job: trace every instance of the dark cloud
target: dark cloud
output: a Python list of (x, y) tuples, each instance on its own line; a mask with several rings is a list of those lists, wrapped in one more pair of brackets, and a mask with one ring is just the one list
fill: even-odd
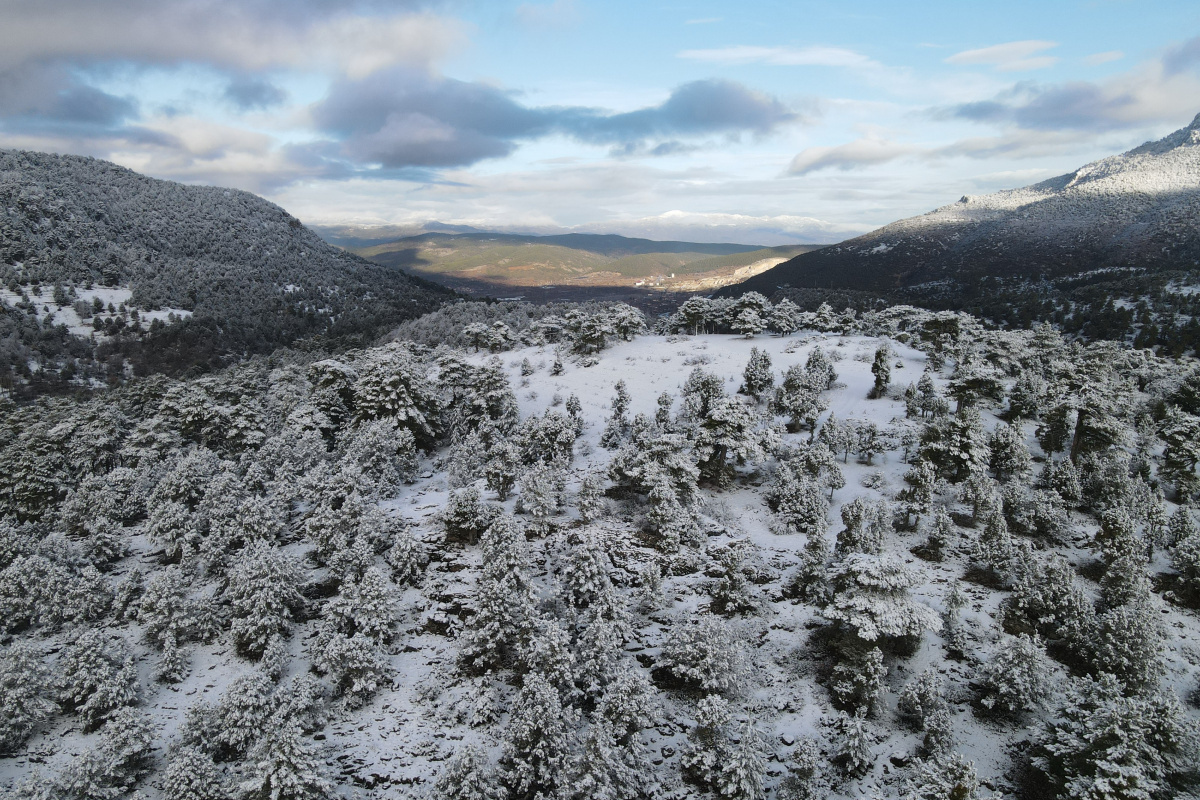
[(519, 143), (557, 133), (590, 143), (612, 145), (617, 154), (668, 155), (688, 147), (678, 138), (766, 133), (799, 117), (776, 99), (729, 81), (698, 81), (678, 87), (665, 102), (657, 106), (616, 114), (589, 107), (526, 107), (510, 93), (485, 84), (464, 82), (409, 70), (387, 70), (357, 81), (343, 80), (332, 88), (329, 98), (314, 109), (313, 118), (319, 128), (342, 142), (341, 156), (353, 162), (390, 167), (453, 167), (510, 154)]
[(1028, 130), (1072, 130), (1099, 131), (1125, 128), (1141, 123), (1139, 107), (1142, 101), (1136, 93), (1085, 82), (1074, 82), (1059, 85), (1045, 86), (1029, 83), (1018, 84), (1010, 91), (992, 100), (960, 104), (935, 110), (933, 117), (943, 119), (962, 119), (978, 122), (1012, 124)]
[(237, 78), (230, 82), (224, 91), (224, 97), (242, 111), (260, 109), (265, 109), (279, 105), (286, 99), (286, 93), (266, 80), (247, 76)]
[(1163, 59), (1164, 68), (1168, 74), (1177, 74), (1200, 65), (1200, 35), (1187, 41), (1169, 51)]
[(18, 68), (0, 72), (0, 121), (17, 127), (62, 125), (73, 126), (92, 126), (106, 128), (118, 125), (137, 116), (137, 106), (132, 100), (112, 95), (84, 83), (71, 71), (60, 65), (23, 65)]
[(585, 140), (601, 143), (624, 142), (664, 137), (751, 133), (764, 134), (782, 124), (796, 120), (798, 116), (775, 98), (730, 81), (713, 79), (690, 82), (678, 87), (665, 102), (657, 106), (624, 113), (605, 115), (590, 111), (573, 114), (566, 111), (563, 121), (573, 135)]

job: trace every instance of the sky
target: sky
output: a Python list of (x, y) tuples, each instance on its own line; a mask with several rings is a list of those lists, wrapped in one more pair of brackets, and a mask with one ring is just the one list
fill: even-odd
[(241, 188), (261, 194), (312, 225), (413, 226), (432, 221), (501, 230), (554, 233), (574, 230), (673, 239), (771, 244), (836, 241), (960, 198), (1044, 180), (1184, 127), (1200, 112), (1200, 3), (1118, 0), (805, 2), (801, 0), (658, 2), (654, 0), (393, 0), (0, 0), (0, 146), (90, 155), (160, 178)]

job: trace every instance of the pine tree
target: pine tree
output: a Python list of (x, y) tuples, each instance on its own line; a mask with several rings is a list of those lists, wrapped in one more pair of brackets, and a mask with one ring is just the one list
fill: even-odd
[(289, 718), (274, 717), (266, 727), (251, 756), (253, 775), (242, 783), (240, 789), (243, 796), (260, 800), (315, 800), (331, 796), (333, 785), (326, 776), (324, 763), (315, 744), (305, 737), (297, 722)]
[(514, 703), (505, 737), (501, 762), (505, 772), (505, 781), (515, 798), (522, 800), (551, 796), (563, 786), (570, 749), (570, 732), (576, 716), (564, 706), (557, 690), (537, 672), (526, 674), (523, 686)]
[(581, 519), (586, 523), (595, 521), (603, 515), (605, 508), (603, 492), (604, 480), (600, 473), (592, 472), (586, 475), (581, 483), (576, 502), (576, 506)]
[(746, 667), (742, 646), (726, 623), (711, 614), (702, 614), (674, 628), (663, 645), (658, 664), (683, 682), (707, 693), (731, 694), (736, 692), (744, 675)]
[(728, 760), (722, 765), (720, 773), (716, 777), (715, 783), (719, 796), (733, 800), (759, 800), (764, 794), (763, 780), (766, 772), (766, 764), (763, 740), (752, 719), (747, 719), (740, 732), (740, 739), (731, 750)]
[(40, 653), (30, 644), (23, 642), (16, 642), (0, 651), (0, 753), (14, 753), (21, 747), (37, 725), (47, 719), (58, 708), (52, 699), (51, 675), (42, 662)]
[(366, 571), (360, 579), (347, 582), (343, 584), (338, 595), (327, 602), (324, 611), (325, 617), (337, 631), (349, 637), (360, 633), (377, 644), (386, 645), (391, 639), (393, 625), (396, 619), (397, 611), (393, 589), (388, 583), (381, 570), (373, 568)]
[(770, 487), (763, 496), (768, 506), (779, 515), (782, 521), (793, 531), (807, 535), (821, 534), (828, 526), (828, 504), (819, 485), (804, 475), (798, 475), (788, 464), (781, 464)]
[(934, 713), (940, 709), (946, 709), (947, 704), (944, 698), (945, 690), (945, 682), (934, 669), (926, 669), (905, 686), (898, 699), (897, 708), (901, 716), (911, 723), (916, 730), (921, 731), (926, 730)]
[(751, 351), (750, 357), (743, 374), (743, 382), (738, 391), (751, 396), (758, 400), (774, 386), (774, 376), (771, 369), (772, 365), (769, 353), (754, 347)]
[(839, 554), (858, 553), (877, 555), (882, 553), (885, 539), (892, 530), (892, 515), (890, 505), (885, 501), (873, 501), (859, 497), (842, 506), (841, 515), (845, 528), (838, 533), (836, 549)]
[(1039, 639), (1024, 634), (1006, 639), (994, 654), (985, 671), (985, 694), (982, 700), (984, 706), (1008, 712), (1031, 710), (1047, 701), (1050, 696), (1050, 666)]
[(359, 708), (367, 702), (392, 675), (391, 667), (376, 641), (359, 632), (351, 636), (327, 629), (319, 632), (312, 642), (312, 660), (314, 669), (328, 676), (334, 687), (335, 694), (342, 698), (347, 708)]
[(1127, 695), (1112, 676), (1101, 676), (1096, 680), (1085, 678), (1072, 681), (1067, 694), (1035, 737), (1031, 762), (1058, 796), (1075, 800), (1113, 800), (1167, 796), (1174, 792), (1168, 778), (1194, 757), (1193, 737), (1189, 733), (1181, 710), (1175, 699), (1160, 694)]
[(629, 395), (624, 381), (619, 379), (614, 388), (616, 392), (611, 405), (612, 413), (600, 439), (601, 446), (610, 449), (615, 449), (623, 443), (627, 437), (629, 430), (629, 423), (627, 413), (631, 399)]
[(870, 716), (877, 714), (881, 710), (882, 702), (883, 680), (889, 670), (883, 665), (883, 652), (877, 647), (866, 647), (851, 645), (843, 649), (838, 662), (834, 667), (830, 680), (830, 690), (839, 706)]
[(911, 779), (905, 785), (904, 800), (975, 800), (978, 795), (979, 782), (972, 762), (968, 762), (957, 752), (917, 762)]
[(838, 736), (838, 746), (834, 761), (849, 777), (858, 778), (865, 776), (874, 766), (874, 754), (872, 750), (872, 738), (867, 728), (864, 715), (850, 716), (840, 711), (835, 726)]
[(996, 425), (988, 441), (990, 455), (989, 466), (999, 481), (1024, 480), (1032, 473), (1032, 463), (1030, 455), (1018, 429), (1001, 422)]
[(828, 619), (843, 626), (863, 642), (873, 643), (881, 638), (918, 637), (926, 630), (941, 630), (941, 621), (931, 609), (911, 598), (907, 590), (916, 583), (916, 577), (892, 556), (851, 552), (831, 569), (832, 600), (821, 612)]
[(891, 380), (891, 361), (892, 355), (888, 346), (884, 343), (875, 352), (871, 370), (874, 380), (873, 386), (868, 396), (873, 399), (885, 397)]
[(703, 787), (713, 787), (720, 775), (723, 767), (732, 758), (732, 733), (730, 729), (734, 717), (728, 700), (716, 694), (707, 694), (698, 702), (695, 714), (695, 726), (688, 732), (688, 741), (680, 756), (680, 766), (685, 774)]
[(245, 550), (240, 560), (231, 571), (225, 595), (230, 603), (233, 615), (231, 627), (234, 642), (239, 651), (253, 658), (260, 657), (273, 637), (290, 633), (294, 610), (302, 607), (303, 599), (299, 592), (300, 569), (294, 558), (278, 549), (263, 542), (256, 542)]
[(452, 494), (441, 516), (448, 540), (474, 545), (495, 520), (499, 511), (499, 507), (484, 504), (478, 490), (473, 487), (468, 487)]
[(783, 800), (822, 800), (827, 789), (825, 777), (825, 758), (815, 740), (807, 736), (798, 740), (792, 754), (791, 762), (788, 766), (788, 774), (780, 784), (779, 795)]
[(512, 656), (515, 649), (531, 631), (537, 616), (533, 588), (528, 577), (529, 557), (523, 531), (512, 517), (505, 515), (496, 518), (483, 537), (483, 563), (477, 585), (474, 603), (476, 614), (470, 618), (462, 640), (460, 658), (468, 665), (478, 669), (499, 665)]
[(85, 731), (96, 729), (118, 710), (137, 702), (139, 693), (136, 667), (132, 653), (123, 639), (107, 641), (99, 629), (89, 629), (80, 635), (65, 651), (58, 662), (60, 701), (67, 709), (73, 710), (81, 716)]
[(162, 780), (162, 788), (164, 800), (224, 800), (228, 795), (223, 784), (222, 776), (210, 755), (195, 747), (184, 746), (175, 751), (170, 758)]
[(431, 800), (503, 800), (508, 796), (488, 767), (485, 755), (477, 746), (470, 744), (463, 744), (445, 764), (435, 780), (430, 794)]
[(631, 753), (618, 745), (614, 737), (611, 725), (603, 718), (593, 724), (584, 741), (582, 750), (571, 762), (564, 797), (570, 800), (621, 800), (643, 796), (647, 776), (639, 773)]

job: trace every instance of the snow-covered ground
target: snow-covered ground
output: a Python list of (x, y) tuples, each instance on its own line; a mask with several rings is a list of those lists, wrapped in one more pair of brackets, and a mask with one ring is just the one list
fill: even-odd
[[(319, 737), (343, 797), (404, 798), (424, 796), (428, 783), (462, 742), (477, 742), (494, 758), (501, 750), (496, 728), (474, 728), (462, 721), (490, 679), (465, 677), (456, 671), (457, 642), (438, 625), (454, 602), (470, 595), (480, 557), (478, 548), (444, 549), (428, 568), (422, 587), (402, 590), (396, 637), (389, 658), (394, 677), (362, 710), (337, 710)], [(570, 469), (569, 499), (585, 475), (602, 468), (613, 455), (599, 444), (617, 382), (624, 381), (631, 397), (630, 414), (654, 414), (661, 392), (676, 396), (696, 366), (723, 377), (728, 394), (736, 393), (752, 347), (769, 353), (775, 377), (819, 347), (830, 353), (839, 378), (827, 398), (837, 418), (904, 425), (905, 407), (898, 393), (920, 378), (928, 360), (922, 352), (892, 341), (892, 397), (866, 399), (873, 382), (871, 360), (883, 339), (806, 332), (787, 337), (645, 336), (604, 349), (595, 365), (586, 367), (567, 359), (563, 375), (550, 374), (556, 351), (547, 345), (500, 354), (524, 418), (578, 396), (586, 423)], [(764, 580), (753, 587), (763, 610), (731, 621), (751, 656), (752, 667), (736, 705), (740, 719), (749, 716), (765, 735), (768, 757), (766, 786), (773, 794), (786, 773), (795, 744), (806, 735), (828, 745), (834, 709), (811, 656), (809, 634), (822, 623), (818, 606), (784, 598), (782, 585), (800, 557), (805, 537), (773, 533), (761, 492), (769, 463), (745, 470), (731, 490), (703, 489), (705, 515), (721, 524), (705, 545), (710, 551), (732, 540), (747, 539)], [(898, 797), (921, 736), (896, 720), (896, 700), (906, 683), (928, 668), (945, 678), (956, 750), (974, 764), (987, 796), (1001, 796), (1012, 788), (1012, 745), (1029, 735), (1023, 725), (980, 716), (972, 705), (979, 667), (1001, 640), (995, 612), (1007, 593), (962, 580), (968, 603), (964, 613), (970, 652), (963, 662), (946, 659), (940, 634), (927, 633), (911, 658), (888, 656), (884, 711), (870, 723), (875, 763), (867, 777), (828, 790), (828, 797)], [(236, 655), (225, 636), (212, 645), (188, 645), (189, 675), (173, 686), (154, 682), (151, 672), (155, 658), (135, 628), (126, 638), (137, 645), (141, 686), (158, 732), (156, 756), (162, 760), (190, 705), (215, 701), (233, 679), (256, 668)], [(634, 613), (634, 636), (625, 648), (644, 668), (656, 659), (670, 630), (707, 608), (713, 579), (705, 575), (706, 555), (696, 553), (699, 569), (666, 574), (656, 608)], [(695, 721), (695, 699), (662, 691), (660, 723), (643, 732), (647, 755), (665, 799), (704, 796), (695, 786), (680, 782), (678, 760)], [(440, 547), (442, 531), (438, 516), (450, 496), (441, 452), (421, 462), (419, 478), (382, 504), (389, 513), (403, 517), (428, 548)], [(24, 755), (0, 760), (0, 792), (34, 772), (52, 773), (92, 746), (97, 736), (80, 734), (78, 719), (66, 717), (34, 734)], [(917, 559), (910, 551), (924, 541), (924, 532), (897, 532), (885, 546), (921, 577), (913, 596), (940, 613), (946, 590), (970, 568), (970, 535), (962, 529), (940, 564)], [(862, 465), (853, 456), (840, 465), (847, 483), (832, 494), (829, 539), (840, 527), (840, 506), (857, 497), (894, 499), (910, 466), (895, 448)], [(1196, 684), (1200, 655), (1200, 622), (1195, 614), (1163, 609), (1169, 628), (1167, 688), (1182, 699)], [(617, 569), (632, 571), (648, 561), (669, 562), (640, 542), (629, 518), (618, 512), (602, 521)], [(554, 539), (533, 541), (539, 587), (549, 594), (556, 546)], [(1057, 549), (1078, 565), (1095, 558), (1085, 544), (1090, 524), (1077, 514), (1072, 520), (1077, 545)], [(153, 570), (152, 544), (138, 535), (131, 554), (115, 568), (118, 579), (136, 565)], [(308, 622), (291, 637), (292, 674), (303, 672), (314, 623)], [(159, 784), (153, 780), (139, 788), (147, 798), (159, 798)], [(1041, 455), (1030, 424), (1023, 430), (1032, 454)], [(784, 443), (808, 442), (808, 432), (782, 435)], [(503, 706), (516, 690), (501, 684), (496, 688)], [(961, 510), (950, 490), (937, 501)], [(535, 372), (523, 378), (520, 365), (527, 358)], [(1151, 568), (1169, 569), (1161, 551)], [(470, 357), (480, 365), (495, 357), (482, 353)], [(994, 426), (997, 417), (985, 410), (985, 427)], [(1194, 709), (1187, 711), (1192, 725), (1200, 721)], [(946, 374), (937, 374), (935, 384), (945, 387)], [(101, 300), (121, 302), (115, 293)]]

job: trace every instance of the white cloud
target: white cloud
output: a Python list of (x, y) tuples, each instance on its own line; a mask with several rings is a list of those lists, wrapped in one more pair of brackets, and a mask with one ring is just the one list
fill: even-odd
[(356, 78), (393, 64), (426, 66), (464, 44), (463, 26), (454, 21), (427, 13), (404, 13), (377, 18), (344, 14), (322, 17), (312, 17), (247, 13), (232, 4), (220, 9), (191, 4), (129, 2), (121, 6), (99, 3), (58, 7), (53, 3), (23, 4), (18, 13), (8, 13), (0, 30), (0, 70), (35, 61), (42, 63), (58, 60), (81, 64), (122, 60), (157, 64), (201, 63), (227, 69), (250, 70), (289, 68), (306, 70), (328, 68)]
[(580, 20), (580, 10), (575, 0), (554, 0), (547, 4), (524, 3), (517, 7), (516, 16), (523, 25), (533, 28), (560, 28), (572, 26)]
[(1096, 66), (1123, 59), (1125, 54), (1122, 51), (1116, 50), (1092, 54), (1087, 56), (1083, 59), (1084, 63), (1090, 66)]
[(1059, 61), (1057, 57), (1039, 54), (1059, 46), (1056, 42), (1041, 40), (1026, 40), (1000, 44), (978, 49), (963, 51), (948, 57), (945, 61), (951, 64), (978, 65), (989, 65), (1000, 71), (1027, 71), (1051, 67)]
[(865, 137), (841, 145), (830, 147), (815, 147), (807, 148), (792, 159), (787, 171), (792, 175), (804, 175), (818, 170), (831, 168), (847, 170), (891, 161), (916, 151), (915, 147), (876, 137)]
[(738, 64), (761, 63), (785, 66), (819, 66), (857, 68), (879, 67), (879, 63), (866, 56), (851, 50), (829, 46), (814, 46), (801, 48), (750, 46), (730, 46), (725, 48), (685, 50), (676, 54), (679, 58), (725, 64)]

